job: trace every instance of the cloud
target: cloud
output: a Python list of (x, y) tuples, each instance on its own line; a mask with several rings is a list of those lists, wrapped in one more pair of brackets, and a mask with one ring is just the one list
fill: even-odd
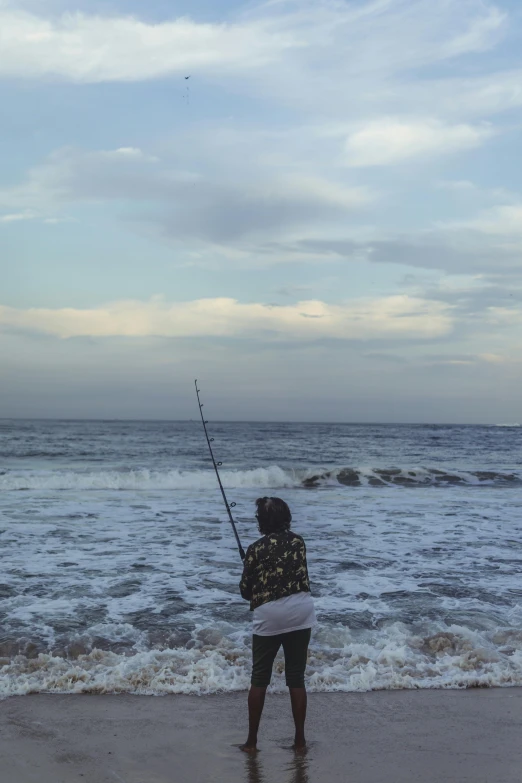
[(514, 361), (508, 357), (504, 355), (487, 353), (483, 353), (478, 355), (478, 359), (484, 362), (491, 364), (504, 364)]
[(174, 238), (186, 238), (224, 246), (240, 246), (248, 249), (246, 243), (253, 243), (249, 249), (254, 252), (263, 252), (263, 245), (268, 237), (283, 237), (289, 232), (307, 230), (322, 223), (338, 221), (371, 201), (370, 191), (363, 188), (351, 188), (319, 178), (282, 177), (268, 182), (249, 183), (200, 180), (195, 188), (176, 185), (172, 190), (178, 192), (177, 201), (154, 218), (166, 234)]
[[(487, 115), (495, 114), (522, 106), (522, 69), (513, 69), (512, 70), (496, 71), (483, 75), (468, 78), (456, 77), (451, 80), (451, 90), (448, 90), (448, 81), (437, 79), (430, 82), (430, 89), (429, 102), (438, 106), (444, 114), (464, 114), (468, 116)], [(420, 98), (421, 85), (411, 88), (410, 99)]]
[(99, 153), (102, 156), (106, 158), (115, 158), (113, 159), (123, 158), (131, 160), (139, 160), (151, 162), (157, 162), (160, 160), (156, 157), (145, 154), (141, 149), (133, 147), (120, 147), (120, 148)]
[(485, 204), (497, 204), (501, 201), (505, 204), (518, 204), (520, 200), (520, 195), (506, 188), (498, 187), (488, 187), (480, 186), (476, 183), (468, 180), (448, 180), (440, 180), (434, 184), (435, 188), (447, 191), (456, 195), (462, 199), (466, 199), (469, 204), (480, 204), (481, 202)]
[[(485, 234), (496, 235), (507, 237), (522, 237), (522, 203), (516, 204), (500, 205), (488, 210), (483, 211), (477, 218), (469, 221), (457, 222), (449, 224), (454, 227), (459, 228), (459, 227), (472, 229)], [(522, 244), (518, 247), (522, 261)]]
[(18, 212), (20, 213), (15, 213), (0, 215), (0, 223), (10, 223), (28, 220), (32, 220), (37, 216), (30, 212)]
[(42, 217), (42, 215), (35, 212), (21, 212), (19, 213), (15, 213), (0, 215), (0, 224), (18, 223), (22, 221), (36, 221), (40, 220), (45, 224), (53, 225), (65, 222), (70, 222), (71, 218), (61, 217)]
[[(365, 117), (369, 120), (380, 115), (429, 115), (444, 104), (448, 112), (463, 116), (454, 89), (456, 65), (441, 78), (440, 67), (448, 60), (488, 51), (508, 33), (508, 17), (494, 5), (474, 0), (447, 0), (437, 3), (421, 0), (384, 1), (351, 3), (342, 1), (304, 0), (298, 3), (269, 4), (268, 10), (275, 15), (277, 8), (283, 9), (279, 15), (279, 24), (295, 32), (306, 45), (285, 51), (281, 63), (273, 63), (262, 69), (247, 71), (245, 88), (251, 91), (253, 86), (262, 95), (308, 112), (315, 117), (333, 116), (342, 118)], [(513, 100), (512, 90), (517, 87), (514, 74), (506, 73), (483, 83), (483, 74), (478, 70), (475, 76), (461, 82), (462, 98), (471, 97), (476, 81), (483, 96), (468, 107), (477, 112), (476, 103), (487, 99), (495, 82), (509, 82), (494, 101), (495, 110), (501, 110)], [(254, 18), (268, 14), (264, 4)], [(241, 80), (234, 80), (234, 90), (241, 90)], [(437, 97), (432, 96), (432, 85), (436, 87)]]
[[(368, 187), (350, 184), (346, 180), (355, 176), (355, 171), (343, 168), (344, 183), (336, 172), (329, 178), (303, 166), (258, 164), (256, 160), (244, 161), (244, 154), (234, 155), (237, 145), (225, 142), (201, 153), (211, 155), (212, 163), (196, 160), (204, 142), (198, 139), (194, 147), (183, 145), (183, 154), (164, 152), (161, 162), (146, 150), (130, 147), (93, 151), (71, 148), (55, 151), (43, 164), (33, 167), (21, 184), (0, 190), (0, 207), (12, 215), (52, 222), (69, 219), (60, 212), (82, 203), (113, 204), (121, 217), (127, 216), (135, 229), (158, 232), (183, 249), (184, 258), (204, 264), (226, 263), (243, 264), (320, 263), (344, 260), (367, 263), (390, 264), (445, 271), (451, 274), (468, 273), (515, 277), (520, 276), (522, 209), (514, 194), (504, 194), (514, 202), (481, 211), (473, 218), (462, 221), (433, 222), (429, 228), (394, 232), (382, 230), (373, 220), (381, 195)], [(501, 195), (500, 189), (480, 189), (469, 181), (438, 181), (439, 186), (482, 199), (483, 204)]]
[[(370, 188), (341, 181), (337, 171), (331, 179), (302, 166), (257, 164), (256, 160), (245, 163), (243, 153), (235, 157), (228, 140), (203, 154), (210, 154), (214, 165), (196, 159), (203, 143), (199, 138), (194, 147), (183, 147), (183, 154), (163, 154), (160, 166), (157, 157), (141, 149), (129, 147), (94, 151), (71, 148), (60, 149), (29, 171), (24, 181), (13, 187), (0, 189), (0, 207), (7, 211), (7, 220), (39, 219), (51, 223), (69, 219), (59, 212), (81, 203), (113, 204), (121, 216), (128, 215), (134, 227), (159, 232), (183, 248), (186, 257), (197, 251), (200, 264), (231, 261), (239, 264), (318, 263), (346, 260), (444, 270), (452, 274), (469, 273), (520, 275), (522, 209), (514, 194), (504, 194), (514, 202), (479, 212), (476, 217), (465, 221), (434, 222), (430, 228), (387, 233), (371, 222), (371, 209), (378, 208), (380, 195)], [(499, 189), (482, 190), (469, 181), (438, 181), (438, 186), (489, 200), (502, 195)], [(345, 179), (354, 176), (351, 170), (342, 170)]]
[[(484, 123), (482, 113), (522, 104), (519, 69), (485, 74), (483, 59), (464, 60), (466, 78), (457, 78), (457, 58), (490, 50), (508, 33), (508, 16), (484, 0), (372, 0), (353, 3), (342, 0), (299, 0), (246, 6), (226, 24), (206, 24), (185, 18), (155, 23), (113, 13), (104, 16), (85, 13), (45, 16), (45, 11), (27, 12), (0, 1), (0, 28), (4, 37), (0, 53), (0, 75), (39, 79), (53, 76), (72, 82), (134, 81), (190, 72), (229, 92), (248, 94), (249, 101), (265, 96), (311, 114), (303, 119), (268, 111), (239, 124), (235, 116), (219, 124), (196, 121), (152, 151), (134, 135), (120, 137), (112, 149), (89, 151), (69, 148), (55, 152), (16, 186), (0, 188), (0, 209), (8, 216), (33, 214), (48, 224), (61, 220), (65, 205), (90, 202), (107, 207), (108, 216), (129, 218), (134, 230), (166, 237), (196, 263), (265, 264), (349, 260), (390, 263), (458, 272), (474, 270), (514, 274), (519, 263), (518, 248), (504, 242), (499, 214), (481, 215), (466, 224), (427, 224), (426, 230), (412, 229), (406, 206), (394, 232), (380, 228), (384, 212), (397, 197), (394, 167), (475, 149), (503, 130)], [(405, 202), (425, 196), (424, 180), (414, 193), (400, 193)], [(487, 218), (500, 227), (484, 239)], [(452, 171), (456, 178), (470, 176), (468, 171)], [(361, 169), (383, 167), (383, 174)], [(477, 192), (465, 185), (455, 192)], [(428, 198), (437, 199), (430, 184)], [(32, 9), (50, 6), (33, 2)]]
[(347, 340), (394, 339), (434, 339), (448, 334), (452, 328), (451, 308), (443, 303), (405, 296), (391, 296), (379, 299), (358, 300), (342, 305), (329, 304), (316, 300), (308, 300), (285, 306), (276, 306), (259, 303), (241, 303), (231, 298), (213, 298), (184, 302), (168, 303), (158, 297), (147, 302), (133, 301), (116, 302), (96, 309), (83, 310), (70, 308), (58, 309), (35, 308), (24, 310), (0, 305), (0, 327), (41, 332), (64, 338), (85, 336), (98, 337), (120, 336), (129, 337), (161, 336), (166, 337), (257, 337), (292, 340), (308, 340), (337, 339)]
[(466, 223), (455, 226), (446, 225), (435, 229), (392, 235), (377, 235), (375, 239), (337, 238), (319, 237), (301, 239), (289, 246), (295, 256), (325, 261), (339, 259), (369, 262), (379, 264), (394, 264), (423, 269), (442, 270), (449, 274), (482, 274), (486, 277), (496, 275), (500, 277), (522, 275), (520, 260), (521, 252), (519, 246), (504, 242), (502, 237), (491, 237), (490, 241), (484, 239), (484, 234), (472, 229)]
[(64, 217), (63, 218), (53, 217), (48, 218), (44, 218), (42, 223), (49, 225), (55, 225), (63, 223), (77, 222), (76, 219)]
[[(335, 0), (302, 0), (298, 3), (262, 3), (250, 6), (228, 23), (201, 23), (185, 16), (151, 24), (134, 16), (111, 14), (102, 16), (77, 12), (48, 17), (4, 3), (0, 8), (0, 28), (2, 32), (0, 76), (38, 79), (53, 77), (81, 83), (112, 81), (138, 81), (191, 72), (216, 77), (234, 75), (236, 82), (271, 74), (278, 78), (266, 79), (258, 86), (276, 95), (281, 92), (300, 101), (306, 100), (306, 90), (319, 101), (318, 86), (336, 97), (345, 93), (349, 82), (352, 91), (377, 75), (390, 77), (414, 68), (488, 50), (502, 37), (507, 26), (506, 16), (496, 6), (480, 0), (447, 0), (437, 3), (426, 0), (370, 0), (356, 4)], [(299, 72), (302, 78), (296, 91), (296, 76)], [(321, 69), (314, 68), (320, 57)]]
[(182, 18), (157, 24), (149, 24), (131, 16), (97, 16), (71, 12), (52, 20), (7, 6), (0, 10), (0, 28), (2, 32), (2, 46), (0, 50), (0, 74), (4, 76), (38, 78), (53, 76), (77, 82), (130, 81), (153, 79), (190, 70), (222, 68), (228, 70), (239, 67), (255, 68), (280, 57), (284, 49), (300, 45), (291, 33), (279, 30), (268, 20), (262, 23), (205, 24)]
[(508, 327), (522, 325), (522, 307), (492, 307), (488, 308), (488, 321), (491, 325), (499, 327)]
[[(483, 16), (472, 19), (467, 29), (454, 35), (444, 46), (444, 52), (447, 57), (452, 57), (469, 52), (479, 52), (489, 49), (498, 40), (499, 34), (507, 21), (507, 15), (497, 7), (491, 6), (488, 9), (485, 4)], [(468, 2), (468, 8), (473, 7)]]
[(475, 193), (479, 190), (475, 183), (467, 180), (442, 180), (435, 184), (439, 188), (445, 190), (461, 193)]
[[(260, 237), (269, 232), (273, 236), (292, 229), (341, 219), (351, 212), (367, 205), (375, 198), (370, 189), (362, 186), (352, 187), (318, 175), (268, 169), (241, 170), (241, 161), (231, 164), (226, 177), (212, 172), (187, 171), (175, 161), (158, 166), (156, 157), (134, 148), (99, 151), (87, 151), (68, 148), (54, 153), (41, 165), (34, 167), (21, 185), (0, 190), (0, 207), (14, 209), (53, 210), (75, 201), (115, 201), (146, 205), (142, 210), (142, 220), (157, 224), (164, 233), (179, 240), (188, 238), (209, 243), (222, 244), (236, 243), (247, 237)], [(186, 151), (184, 163), (189, 159)]]
[(360, 167), (396, 164), (408, 159), (426, 155), (435, 155), (452, 153), (466, 149), (471, 149), (479, 146), (493, 134), (490, 127), (464, 125), (447, 125), (437, 120), (412, 121), (408, 122), (391, 119), (382, 119), (370, 123), (350, 135), (346, 142), (346, 163), (350, 166)]
[(336, 207), (352, 209), (369, 203), (374, 199), (374, 195), (367, 187), (351, 187), (317, 176), (298, 174), (285, 175), (280, 180), (280, 192), (287, 197), (305, 202), (311, 200)]

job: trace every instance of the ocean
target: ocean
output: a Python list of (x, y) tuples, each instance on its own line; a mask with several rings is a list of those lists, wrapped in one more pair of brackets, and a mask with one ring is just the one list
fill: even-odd
[[(522, 430), (520, 426), (389, 425), (385, 424), (209, 423), (225, 486), (244, 547), (259, 538), (254, 517), (254, 499), (267, 494), (283, 497), (292, 508), (294, 529), (306, 539), (311, 583), (319, 621), (310, 646), (308, 684), (311, 691), (363, 691), (375, 689), (452, 688), (522, 685)], [(250, 611), (238, 592), (241, 563), (209, 457), (201, 422), (51, 421), (4, 421), (0, 421), (0, 696), (41, 692), (79, 693), (202, 694), (247, 689), (250, 671)], [(277, 658), (271, 689), (284, 690), (283, 659)]]

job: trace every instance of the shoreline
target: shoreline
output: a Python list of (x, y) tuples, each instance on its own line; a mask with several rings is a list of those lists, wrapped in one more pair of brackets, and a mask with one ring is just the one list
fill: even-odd
[(82, 779), (91, 783), (225, 783), (332, 783), (339, 780), (354, 783), (438, 783), (443, 779), (456, 783), (519, 783), (522, 778), (522, 687), (458, 690), (403, 690), (360, 693), (310, 693), (307, 729), (309, 748), (307, 755), (299, 758), (290, 749), (293, 729), (288, 695), (268, 694), (260, 732), (259, 754), (253, 759), (236, 748), (246, 737), (246, 696), (244, 692), (203, 696), (173, 695), (164, 696), (45, 694), (12, 696), (0, 701), (0, 776), (2, 783), (76, 783)]

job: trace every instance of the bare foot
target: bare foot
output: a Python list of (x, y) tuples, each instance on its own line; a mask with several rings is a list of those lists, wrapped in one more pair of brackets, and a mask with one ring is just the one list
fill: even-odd
[(239, 746), (241, 751), (242, 751), (249, 754), (256, 754), (258, 751), (257, 746), (258, 745), (254, 744), (245, 743), (244, 745)]
[(296, 740), (292, 748), (296, 753), (298, 753), (302, 754), (306, 753), (307, 749), (306, 741), (304, 739), (302, 740)]

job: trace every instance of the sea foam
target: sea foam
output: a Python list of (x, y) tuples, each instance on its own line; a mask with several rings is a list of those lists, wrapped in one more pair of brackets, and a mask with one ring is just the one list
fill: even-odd
[[(455, 485), (494, 486), (517, 486), (522, 484), (522, 475), (521, 471), (465, 470), (449, 470), (425, 467), (384, 468), (366, 467), (342, 467), (326, 469), (319, 467), (311, 467), (295, 469), (273, 465), (249, 470), (222, 470), (221, 477), (224, 485), (230, 489), (256, 489), (311, 488), (329, 485), (378, 487), (387, 486), (414, 487), (419, 486), (445, 487)], [(0, 475), (0, 491), (41, 490), (171, 490), (215, 490), (216, 480), (214, 471), (186, 471), (178, 470), (156, 471), (144, 468), (123, 470), (31, 471), (7, 471)]]
[[(402, 623), (394, 623), (381, 633), (361, 638), (342, 627), (319, 628), (312, 641), (309, 655), (307, 680), (310, 691), (342, 691), (346, 692), (395, 689), (466, 688), (522, 685), (522, 639), (511, 637), (508, 645), (496, 645), (491, 637), (456, 625), (435, 631), (427, 636), (413, 635)], [(218, 644), (186, 648), (152, 650), (126, 655), (96, 649), (73, 660), (47, 654), (30, 659), (20, 655), (0, 667), (0, 697), (33, 693), (124, 693), (159, 695), (179, 693), (201, 695), (247, 689), (250, 681), (250, 656), (249, 637), (243, 634), (222, 637)], [(271, 690), (281, 692), (285, 690), (282, 654), (275, 661)]]

